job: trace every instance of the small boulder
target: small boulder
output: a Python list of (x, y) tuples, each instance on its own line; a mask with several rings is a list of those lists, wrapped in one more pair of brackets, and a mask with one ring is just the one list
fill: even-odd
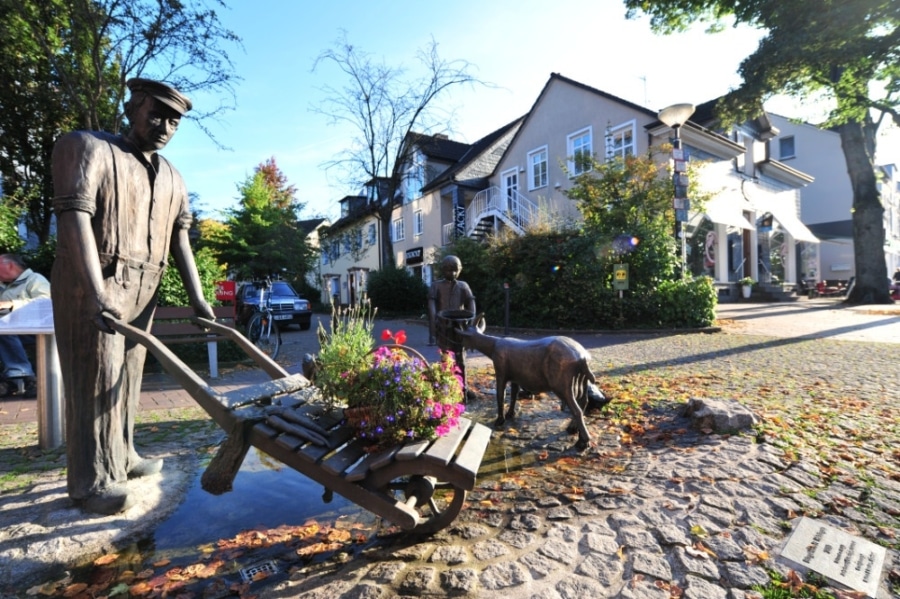
[(711, 430), (718, 433), (728, 433), (748, 429), (758, 422), (757, 416), (745, 406), (735, 400), (726, 400), (703, 398), (690, 398), (686, 404), (683, 415), (691, 419), (693, 427), (702, 430)]

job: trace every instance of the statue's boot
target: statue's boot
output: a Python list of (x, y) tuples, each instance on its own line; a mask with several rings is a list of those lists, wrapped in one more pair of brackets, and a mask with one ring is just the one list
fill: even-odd
[(127, 474), (128, 478), (131, 479), (149, 476), (159, 473), (162, 469), (163, 465), (163, 458), (154, 459), (140, 458), (131, 469), (130, 468)]
[(118, 483), (109, 486), (85, 498), (75, 501), (83, 510), (94, 513), (105, 515), (112, 515), (127, 510), (135, 504), (135, 499), (134, 495), (129, 493), (126, 485), (122, 483)]

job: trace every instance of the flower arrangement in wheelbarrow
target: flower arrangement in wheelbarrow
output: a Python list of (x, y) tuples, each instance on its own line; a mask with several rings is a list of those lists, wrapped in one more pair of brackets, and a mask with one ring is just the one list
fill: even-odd
[(406, 339), (406, 332), (385, 330), (382, 334), (382, 340), (388, 343), (375, 349), (366, 368), (342, 374), (348, 383), (347, 404), (344, 414), (348, 424), (355, 428), (359, 437), (368, 442), (368, 448), (374, 451), (409, 441), (430, 440), (446, 435), (459, 424), (459, 417), (465, 410), (461, 374), (452, 355), (444, 353), (439, 361), (430, 363), (416, 351), (403, 345)]

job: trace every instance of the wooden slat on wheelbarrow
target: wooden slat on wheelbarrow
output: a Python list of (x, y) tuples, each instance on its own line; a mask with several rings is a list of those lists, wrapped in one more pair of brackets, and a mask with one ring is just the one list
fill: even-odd
[(422, 459), (429, 463), (445, 466), (449, 463), (455, 454), (459, 446), (472, 424), (469, 419), (461, 418), (458, 426), (453, 428), (448, 434), (435, 440), (434, 442), (422, 456)]
[(491, 437), (491, 429), (481, 424), (476, 424), (473, 428), (462, 450), (450, 468), (462, 474), (467, 483), (466, 490), (473, 490), (475, 479), (484, 454)]
[(338, 452), (324, 460), (321, 465), (324, 470), (335, 475), (339, 475), (366, 455), (365, 445), (361, 439), (356, 439), (340, 449)]
[(275, 397), (295, 392), (309, 387), (311, 382), (300, 374), (295, 374), (289, 376), (241, 387), (221, 394), (225, 399), (225, 404), (228, 409), (232, 410), (247, 405), (267, 400), (262, 403), (269, 403)]

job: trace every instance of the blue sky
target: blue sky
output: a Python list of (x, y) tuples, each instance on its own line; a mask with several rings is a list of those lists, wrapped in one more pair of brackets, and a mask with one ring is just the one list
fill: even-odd
[[(237, 86), (237, 107), (215, 122), (204, 123), (228, 150), (219, 149), (195, 124), (186, 119), (164, 153), (182, 173), (189, 190), (199, 195), (198, 208), (214, 219), (220, 210), (238, 205), (238, 187), (260, 163), (273, 156), (306, 207), (301, 217), (338, 216), (338, 200), (359, 190), (322, 166), (344, 148), (354, 131), (328, 124), (327, 118), (310, 109), (323, 101), (323, 86), (342, 87), (343, 81), (332, 66), (311, 71), (316, 57), (332, 46), (344, 30), (350, 43), (393, 66), (414, 66), (416, 52), (436, 40), (441, 58), (468, 60), (475, 76), (495, 87), (458, 88), (444, 104), (455, 111), (450, 138), (470, 143), (527, 112), (553, 71), (654, 110), (679, 102), (700, 103), (721, 95), (741, 82), (736, 72), (741, 60), (755, 49), (761, 33), (743, 27), (712, 36), (700, 29), (672, 36), (654, 36), (646, 19), (626, 21), (624, 4), (618, 0), (457, 0), (451, 3), (398, 0), (333, 0), (313, 3), (290, 0), (230, 0), (231, 8), (220, 13), (222, 23), (242, 38), (244, 48), (230, 51), (241, 80)], [(192, 98), (196, 106), (219, 104), (220, 99), (196, 93)], [(791, 108), (773, 110), (788, 117)]]

